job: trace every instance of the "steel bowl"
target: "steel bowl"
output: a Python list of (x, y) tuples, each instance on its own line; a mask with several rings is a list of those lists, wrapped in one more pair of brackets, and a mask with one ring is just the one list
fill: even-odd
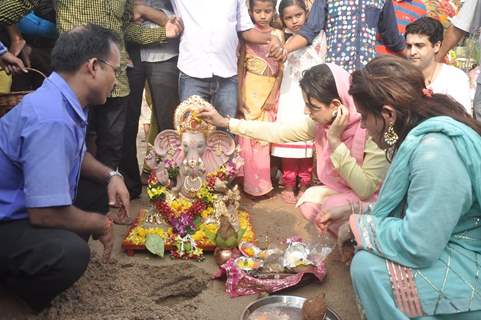
[[(296, 310), (299, 314), (302, 320), (302, 307), (306, 299), (302, 297), (295, 296), (279, 295), (267, 296), (269, 297), (262, 298), (251, 303), (245, 308), (241, 316), (240, 320), (249, 320), (249, 316), (256, 310), (262, 307), (267, 306), (289, 308)], [(338, 314), (330, 308), (328, 308), (326, 315), (324, 319), (327, 320), (342, 320)]]

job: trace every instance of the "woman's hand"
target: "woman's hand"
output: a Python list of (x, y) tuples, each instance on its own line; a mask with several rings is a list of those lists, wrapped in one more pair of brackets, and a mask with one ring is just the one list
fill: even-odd
[(229, 126), (229, 119), (222, 116), (221, 116), (215, 108), (208, 106), (210, 107), (202, 107), (200, 108), (198, 113), (198, 117), (207, 122), (219, 128), (228, 128)]
[(276, 106), (276, 102), (274, 98), (270, 99), (272, 98), (268, 97), (264, 104), (262, 108), (263, 111), (269, 111), (273, 110)]
[(349, 118), (349, 112), (348, 108), (343, 105), (340, 105), (337, 110), (337, 113), (332, 123), (329, 128), (327, 135), (328, 142), (331, 150), (335, 150), (340, 143), (341, 145), (341, 137), (348, 124)]
[(354, 254), (354, 248), (349, 241), (353, 239), (353, 235), (348, 221), (340, 226), (338, 234), (337, 243), (338, 250), (341, 257), (341, 261), (347, 264), (349, 264)]
[(341, 220), (347, 220), (352, 212), (351, 204), (346, 204), (340, 206), (332, 207), (327, 209), (323, 209), (320, 213), (315, 219), (315, 223), (318, 228), (322, 231), (326, 231), (331, 223)]

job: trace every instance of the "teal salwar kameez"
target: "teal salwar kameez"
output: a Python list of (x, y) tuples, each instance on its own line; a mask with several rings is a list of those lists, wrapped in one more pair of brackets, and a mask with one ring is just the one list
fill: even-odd
[(350, 225), (356, 239), (358, 250), (353, 259), (351, 269), (353, 285), (365, 315), (369, 320), (386, 319), (464, 319), (481, 319), (481, 208), (481, 137), (470, 128), (448, 117), (435, 117), (422, 122), (410, 132), (397, 151), (382, 187), (378, 201), (372, 210), (363, 215), (350, 215)]

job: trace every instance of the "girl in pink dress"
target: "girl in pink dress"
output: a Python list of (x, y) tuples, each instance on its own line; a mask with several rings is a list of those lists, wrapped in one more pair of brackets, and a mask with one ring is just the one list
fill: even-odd
[[(239, 107), (244, 118), (248, 120), (275, 121), (280, 82), (282, 75), (282, 64), (273, 58), (268, 57), (269, 53), (269, 45), (264, 45), (245, 43), (241, 47), (241, 53), (239, 69), (240, 100)], [(272, 188), (270, 173), (270, 147), (269, 143), (245, 137), (239, 137), (239, 143), (241, 150), (241, 155), (244, 159), (244, 191), (253, 196), (261, 196), (270, 192)], [(256, 28), (261, 32), (270, 33), (278, 37), (283, 44), (283, 33), (279, 30), (271, 27), (275, 11), (275, 0), (249, 0), (249, 11)]]

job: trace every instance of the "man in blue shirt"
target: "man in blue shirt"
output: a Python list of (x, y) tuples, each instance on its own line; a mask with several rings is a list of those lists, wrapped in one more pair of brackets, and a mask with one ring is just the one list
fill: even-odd
[(24, 64), (23, 64), (22, 60), (18, 58), (8, 51), (7, 47), (1, 42), (0, 43), (0, 69), (4, 69), (9, 73), (14, 72), (18, 72), (21, 70), (25, 70)]
[(80, 209), (85, 207), (77, 188), (80, 174), (91, 178), (108, 190), (109, 204), (127, 209), (129, 205), (129, 194), (119, 173), (95, 160), (91, 154), (85, 152), (85, 139), (87, 123), (87, 105), (100, 105), (104, 103), (116, 84), (116, 77), (120, 71), (119, 38), (111, 32), (95, 25), (87, 25), (62, 34), (52, 52), (52, 65), (55, 70), (36, 91), (24, 97), (21, 103), (0, 119), (0, 244), (0, 281), (8, 290), (26, 301), (34, 311), (39, 311), (48, 306), (53, 298), (74, 283), (84, 272), (91, 256), (86, 240), (90, 234), (104, 245), (104, 258), (108, 261), (113, 245), (112, 220), (105, 215)]

